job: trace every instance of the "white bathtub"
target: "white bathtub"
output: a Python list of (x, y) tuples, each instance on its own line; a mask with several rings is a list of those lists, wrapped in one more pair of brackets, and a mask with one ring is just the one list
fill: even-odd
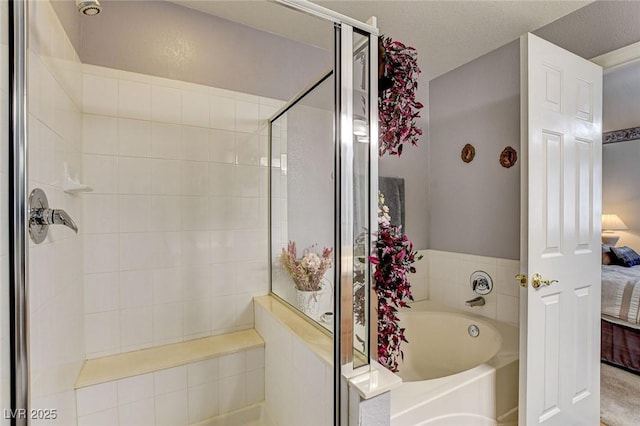
[[(423, 301), (412, 304), (412, 308), (400, 312), (401, 326), (406, 328), (405, 334), (409, 343), (403, 344), (404, 360), (399, 367), (399, 374), (404, 380), (403, 385), (391, 392), (391, 422), (392, 426), (437, 425), (450, 425), (479, 426), (515, 424), (517, 416), (518, 390), (518, 331), (516, 327), (454, 309), (432, 301)], [(475, 325), (479, 331), (478, 337), (469, 336), (469, 325)]]

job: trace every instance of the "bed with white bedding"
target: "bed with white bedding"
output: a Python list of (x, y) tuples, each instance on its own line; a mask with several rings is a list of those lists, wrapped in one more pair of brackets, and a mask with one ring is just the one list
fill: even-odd
[(622, 320), (636, 326), (640, 325), (640, 266), (626, 267), (615, 265), (602, 265), (602, 314), (614, 318)]
[(601, 295), (602, 317), (601, 326), (602, 332), (601, 355), (603, 361), (626, 369), (640, 375), (640, 266), (627, 267), (615, 265), (602, 265), (602, 286)]

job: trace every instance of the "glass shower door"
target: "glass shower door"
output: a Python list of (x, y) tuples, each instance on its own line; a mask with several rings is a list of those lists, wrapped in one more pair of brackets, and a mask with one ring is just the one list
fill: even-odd
[[(270, 120), (270, 280), (272, 293), (296, 308), (310, 320), (334, 334), (334, 424), (347, 424), (348, 406), (345, 381), (367, 371), (375, 357), (377, 322), (372, 320), (372, 272), (369, 258), (374, 247), (377, 227), (377, 84), (377, 68), (371, 64), (377, 62), (377, 29), (342, 16), (333, 18), (335, 31), (335, 69), (320, 80), (313, 84)], [(296, 266), (300, 275), (313, 265), (305, 265), (305, 253), (323, 254), (325, 248), (332, 251), (331, 269), (321, 273), (332, 288), (332, 306), (327, 306), (324, 293), (316, 289), (316, 297), (323, 307), (312, 311), (302, 301), (298, 281), (305, 282), (305, 277), (296, 277)], [(316, 6), (308, 5), (303, 11), (314, 14)], [(324, 9), (321, 16), (327, 19), (329, 13)], [(314, 261), (322, 262), (318, 255)]]
[[(302, 312), (308, 318), (329, 331), (333, 332), (334, 258), (335, 243), (334, 210), (335, 144), (333, 140), (333, 107), (334, 79), (333, 72), (329, 72), (318, 81), (313, 83), (297, 98), (291, 101), (285, 109), (270, 120), (271, 196), (271, 289), (274, 294)], [(295, 272), (294, 258), (301, 258), (310, 273)]]
[(370, 159), (377, 159), (375, 150), (372, 154), (371, 127), (370, 59), (370, 35), (357, 31), (353, 31), (353, 127), (352, 131), (353, 151), (353, 226), (355, 233), (353, 243), (354, 250), (353, 263), (353, 333), (354, 367), (369, 364), (371, 334), (375, 337), (375, 332), (371, 333), (371, 311), (372, 268), (369, 259), (371, 255), (373, 234), (377, 229), (375, 203), (371, 193), (376, 191), (377, 177), (376, 166)]
[(339, 146), (339, 176), (336, 191), (340, 198), (339, 239), (340, 287), (339, 291), (340, 319), (336, 333), (339, 337), (340, 354), (339, 363), (347, 377), (363, 372), (375, 356), (377, 322), (372, 320), (373, 307), (371, 298), (372, 290), (372, 272), (369, 260), (374, 244), (377, 225), (377, 87), (370, 83), (378, 79), (371, 64), (377, 61), (377, 36), (343, 23), (339, 29), (340, 51), (340, 67), (337, 123)]
[[(377, 105), (375, 88), (371, 87), (371, 58), (378, 53), (370, 47), (377, 46), (376, 37), (343, 23), (335, 29), (339, 67), (312, 83), (270, 120), (270, 276), (272, 293), (330, 332), (334, 332), (341, 349), (340, 365), (348, 364), (351, 371), (368, 364), (371, 344), (370, 319), (371, 268), (369, 260), (373, 241), (371, 231), (377, 229), (377, 144), (375, 140), (377, 121), (371, 111), (371, 105)], [(330, 266), (323, 268), (325, 261)]]
[(339, 199), (338, 238), (339, 289), (335, 304), (337, 310), (334, 364), (340, 368), (335, 368), (335, 405), (341, 407), (341, 418), (336, 417), (336, 424), (347, 424), (346, 414), (349, 410), (345, 393), (346, 381), (368, 371), (376, 358), (377, 327), (375, 304), (372, 300), (372, 271), (369, 259), (375, 244), (377, 227), (377, 162), (378, 158), (377, 129), (377, 83), (377, 68), (371, 65), (377, 63), (377, 31), (372, 32), (360, 25), (350, 25), (344, 22), (336, 29), (338, 50), (339, 78), (336, 87), (337, 99), (336, 106), (337, 150), (338, 178), (336, 182), (336, 193)]

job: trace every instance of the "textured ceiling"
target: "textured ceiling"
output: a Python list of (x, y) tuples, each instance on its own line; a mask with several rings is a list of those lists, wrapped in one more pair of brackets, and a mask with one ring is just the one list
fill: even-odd
[[(380, 32), (417, 49), (424, 79), (432, 79), (515, 39), (526, 32), (535, 30), (591, 2), (578, 0), (552, 1), (539, 0), (533, 1), (427, 1), (423, 0), (409, 1), (345, 1), (314, 1), (321, 5), (364, 22), (371, 16), (376, 16)], [(230, 20), (312, 45), (328, 49), (332, 47), (331, 24), (299, 13), (265, 0), (207, 1), (199, 0), (173, 0), (173, 2)]]

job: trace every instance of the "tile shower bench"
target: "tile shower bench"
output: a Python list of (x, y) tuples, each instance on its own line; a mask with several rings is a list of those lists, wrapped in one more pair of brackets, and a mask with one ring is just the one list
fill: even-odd
[(127, 425), (138, 424), (161, 424), (184, 425), (200, 422), (235, 410), (248, 409), (264, 400), (264, 341), (254, 329), (240, 331), (93, 359), (86, 360), (76, 382), (78, 425), (95, 424)]

